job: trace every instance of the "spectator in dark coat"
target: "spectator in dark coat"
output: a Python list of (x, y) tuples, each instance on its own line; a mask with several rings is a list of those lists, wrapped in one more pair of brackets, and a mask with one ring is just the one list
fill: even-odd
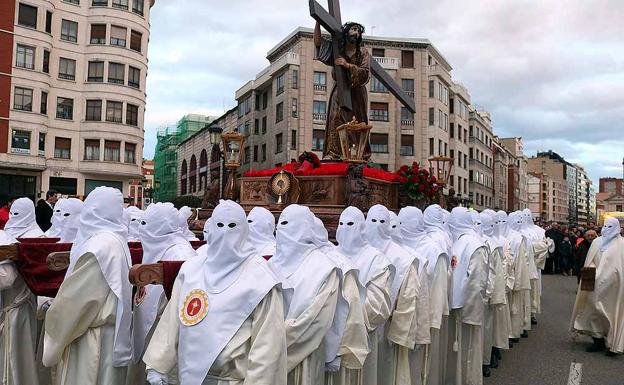
[(559, 260), (560, 262), (559, 252), (562, 240), (563, 240), (563, 234), (559, 228), (559, 223), (553, 222), (550, 229), (546, 230), (545, 236), (553, 240), (555, 246), (555, 250), (547, 259), (544, 273), (547, 274), (560, 273)]
[(56, 190), (51, 190), (46, 193), (46, 200), (40, 199), (37, 203), (37, 205), (35, 210), (36, 220), (37, 223), (43, 232), (46, 232), (51, 226), (51, 221), (53, 214), (53, 207), (58, 199)]
[(559, 252), (561, 273), (565, 276), (571, 275), (571, 271), (574, 253), (574, 247), (568, 234), (566, 234), (563, 239), (561, 243)]
[(584, 266), (588, 252), (592, 242), (598, 237), (597, 233), (593, 230), (588, 230), (585, 234), (582, 240), (579, 244), (575, 254), (575, 274), (576, 272), (578, 282), (580, 282), (581, 270)]

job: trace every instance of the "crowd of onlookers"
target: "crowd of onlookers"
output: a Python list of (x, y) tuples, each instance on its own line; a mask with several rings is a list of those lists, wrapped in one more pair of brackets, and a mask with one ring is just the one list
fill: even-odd
[(565, 276), (575, 276), (580, 280), (580, 272), (585, 263), (586, 257), (592, 242), (600, 235), (601, 228), (594, 223), (591, 223), (587, 226), (567, 226), (554, 222), (550, 224), (541, 226), (546, 230), (546, 236), (554, 241), (555, 247), (555, 251), (551, 253), (546, 262), (546, 266), (544, 270), (544, 274), (561, 274)]

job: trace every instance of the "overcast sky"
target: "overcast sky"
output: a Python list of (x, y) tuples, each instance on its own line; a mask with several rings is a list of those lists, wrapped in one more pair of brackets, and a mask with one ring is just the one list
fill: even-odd
[[(621, 176), (624, 145), (624, 0), (483, 0), (479, 1), (449, 0), (424, 1), (420, 0), (341, 0), (343, 21), (353, 20), (365, 25), (368, 35), (429, 39), (453, 66), (452, 77), (467, 86), (473, 103), (491, 112), (495, 133), (501, 136), (523, 136), (525, 144), (525, 153), (530, 156), (538, 150), (554, 150), (570, 161), (584, 164), (595, 181), (602, 176)], [(153, 157), (157, 128), (173, 123), (186, 113), (198, 113), (217, 116), (235, 105), (234, 92), (267, 65), (266, 52), (298, 26), (313, 27), (306, 0), (158, 0), (152, 10), (147, 95), (145, 158)]]

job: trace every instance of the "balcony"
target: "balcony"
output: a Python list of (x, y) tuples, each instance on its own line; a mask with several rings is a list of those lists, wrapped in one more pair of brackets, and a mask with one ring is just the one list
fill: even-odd
[(437, 76), (445, 81), (450, 84), (451, 80), (451, 77), (449, 72), (439, 64), (429, 65), (429, 75), (432, 76)]
[(100, 161), (90, 161), (80, 160), (80, 172), (94, 175), (113, 176), (121, 176), (138, 178), (142, 178), (141, 166), (134, 164), (118, 162)]
[(326, 121), (326, 113), (313, 113), (313, 120), (316, 121)]
[(414, 125), (414, 120), (412, 119), (401, 119), (401, 126), (408, 126), (413, 127)]
[(314, 91), (317, 91), (326, 92), (327, 88), (327, 86), (323, 84), (314, 84), (313, 87), (314, 87)]
[(383, 68), (387, 70), (398, 70), (399, 68), (399, 59), (397, 58), (385, 57), (373, 57), (373, 59), (379, 63), (382, 67)]

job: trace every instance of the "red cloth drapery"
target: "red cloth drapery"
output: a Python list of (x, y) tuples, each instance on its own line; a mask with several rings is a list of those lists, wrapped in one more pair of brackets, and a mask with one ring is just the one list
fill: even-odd
[(163, 287), (168, 300), (170, 299), (174, 283), (181, 268), (184, 261), (161, 261), (158, 263), (161, 263), (163, 268)]
[(46, 261), (49, 254), (53, 252), (71, 251), (71, 243), (49, 243), (45, 244), (35, 243), (19, 243), (18, 246), (19, 253), (21, 258), (15, 262), (16, 267), (27, 285), (33, 293), (39, 296), (55, 297), (59, 287), (63, 281), (65, 274), (65, 270), (56, 272), (49, 270)]
[[(314, 168), (304, 162), (304, 165), (297, 163), (289, 163), (284, 166), (263, 170), (251, 170), (243, 173), (243, 177), (268, 177), (282, 170), (291, 172), (298, 176), (346, 176), (348, 171), (349, 163), (343, 162), (335, 162), (321, 163), (320, 167)], [(391, 182), (398, 182), (396, 174), (384, 170), (368, 167), (364, 167), (363, 174), (366, 177)]]

